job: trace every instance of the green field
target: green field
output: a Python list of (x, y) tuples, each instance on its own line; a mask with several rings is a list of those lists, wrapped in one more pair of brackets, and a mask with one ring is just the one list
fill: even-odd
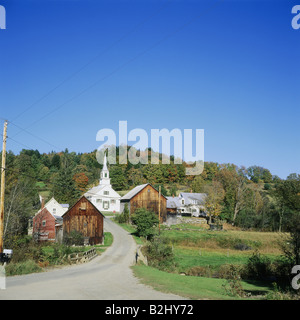
[[(193, 299), (236, 299), (240, 297), (230, 295), (225, 291), (224, 286), (227, 282), (224, 278), (228, 275), (228, 271), (231, 265), (235, 265), (239, 268), (246, 265), (253, 254), (258, 252), (272, 261), (276, 260), (282, 253), (280, 247), (280, 242), (284, 235), (279, 233), (248, 231), (242, 231), (232, 227), (221, 231), (209, 231), (206, 225), (201, 225), (184, 223), (170, 227), (162, 226), (160, 236), (166, 239), (172, 249), (174, 256), (174, 267), (165, 272), (149, 266), (139, 265), (133, 267), (135, 275), (144, 283), (150, 285), (160, 291), (173, 293)], [(261, 299), (265, 295), (271, 291), (271, 283), (264, 282), (264, 283), (241, 281), (242, 287), (250, 299)], [(135, 229), (133, 225), (123, 224), (121, 226), (134, 235), (137, 243), (146, 245), (146, 242), (135, 235)]]
[[(142, 283), (151, 286), (155, 289), (163, 292), (176, 294), (177, 295), (191, 299), (209, 299), (216, 300), (237, 299), (241, 299), (240, 297), (230, 296), (225, 292), (224, 285), (226, 285), (226, 280), (222, 279), (188, 276), (181, 276), (183, 275), (169, 273), (157, 270), (157, 269), (142, 265), (132, 267), (135, 276), (139, 278)], [(270, 290), (268, 286), (242, 281), (243, 288), (250, 297), (257, 299), (261, 298), (263, 294), (267, 294)]]

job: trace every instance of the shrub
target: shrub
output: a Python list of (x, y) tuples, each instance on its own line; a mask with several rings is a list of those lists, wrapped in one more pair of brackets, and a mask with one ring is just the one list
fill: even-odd
[(124, 210), (121, 214), (116, 216), (115, 219), (118, 223), (128, 223), (129, 221), (129, 212), (128, 205), (126, 202), (124, 209)]
[(132, 221), (134, 225), (136, 225), (137, 229), (137, 233), (139, 237), (140, 236), (147, 238), (152, 238), (155, 233), (154, 227), (159, 223), (159, 222), (158, 218), (154, 212), (146, 210), (147, 209), (141, 208), (137, 209), (132, 217)]
[(211, 271), (208, 267), (198, 266), (194, 266), (196, 267), (192, 267), (187, 271), (187, 275), (191, 276), (206, 277), (211, 277)]
[(272, 266), (270, 259), (267, 257), (262, 255), (257, 251), (252, 254), (252, 255), (248, 260), (248, 261), (244, 268), (242, 276), (243, 278), (257, 280), (263, 280), (270, 279), (273, 273)]
[(9, 264), (5, 267), (6, 272), (6, 276), (21, 275), (28, 274), (36, 272), (41, 272), (42, 270), (42, 268), (37, 265), (33, 260), (28, 260), (19, 263)]
[(235, 296), (241, 297), (245, 297), (245, 293), (242, 286), (241, 279), (241, 278), (238, 267), (234, 266), (235, 265), (230, 265), (229, 267), (228, 274), (227, 283), (223, 285), (223, 290), (224, 288), (225, 292), (227, 295), (237, 297)]
[(84, 239), (83, 235), (79, 232), (75, 230), (73, 230), (68, 234), (64, 234), (63, 244), (64, 243), (66, 245), (74, 245), (79, 246), (84, 244)]
[(148, 263), (150, 266), (158, 268), (160, 270), (166, 270), (171, 271), (173, 270), (175, 266), (174, 259), (174, 255), (171, 246), (169, 246), (166, 240), (166, 239), (160, 237), (156, 237), (152, 239), (152, 241), (146, 246), (145, 250), (145, 254), (147, 257)]

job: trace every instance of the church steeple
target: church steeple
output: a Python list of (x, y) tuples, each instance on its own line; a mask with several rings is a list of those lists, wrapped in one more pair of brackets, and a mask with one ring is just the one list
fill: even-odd
[(107, 167), (107, 163), (106, 152), (104, 156), (103, 166), (100, 177), (100, 185), (110, 185), (108, 186), (112, 185), (110, 183), (109, 172)]

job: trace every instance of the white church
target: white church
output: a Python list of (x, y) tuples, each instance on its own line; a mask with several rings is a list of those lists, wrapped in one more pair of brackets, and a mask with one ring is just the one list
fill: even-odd
[(113, 189), (111, 185), (109, 175), (109, 171), (107, 165), (106, 153), (104, 157), (103, 168), (100, 175), (100, 182), (98, 186), (94, 187), (84, 194), (96, 207), (97, 207), (99, 211), (106, 211), (120, 213), (120, 202), (121, 196), (115, 191)]

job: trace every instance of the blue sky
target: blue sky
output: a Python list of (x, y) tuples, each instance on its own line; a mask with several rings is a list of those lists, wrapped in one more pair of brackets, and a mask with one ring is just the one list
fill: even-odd
[[(30, 1), (0, 0), (0, 5), (5, 6), (7, 15), (7, 30), (0, 30), (0, 117), (12, 121), (8, 129), (8, 149), (16, 153), (26, 146), (44, 152), (65, 150), (80, 152), (90, 152), (103, 143), (96, 141), (96, 133), (103, 128), (110, 128), (118, 132), (119, 120), (128, 120), (128, 129), (143, 128), (150, 134), (150, 129), (205, 129), (205, 160), (246, 166), (255, 165), (263, 166), (282, 178), (293, 172), (300, 173), (299, 83), (300, 30), (291, 29), (292, 7), (300, 2), (284, 0), (247, 1), (177, 0), (76, 0), (58, 0)], [(27, 130), (21, 132), (18, 126)]]

